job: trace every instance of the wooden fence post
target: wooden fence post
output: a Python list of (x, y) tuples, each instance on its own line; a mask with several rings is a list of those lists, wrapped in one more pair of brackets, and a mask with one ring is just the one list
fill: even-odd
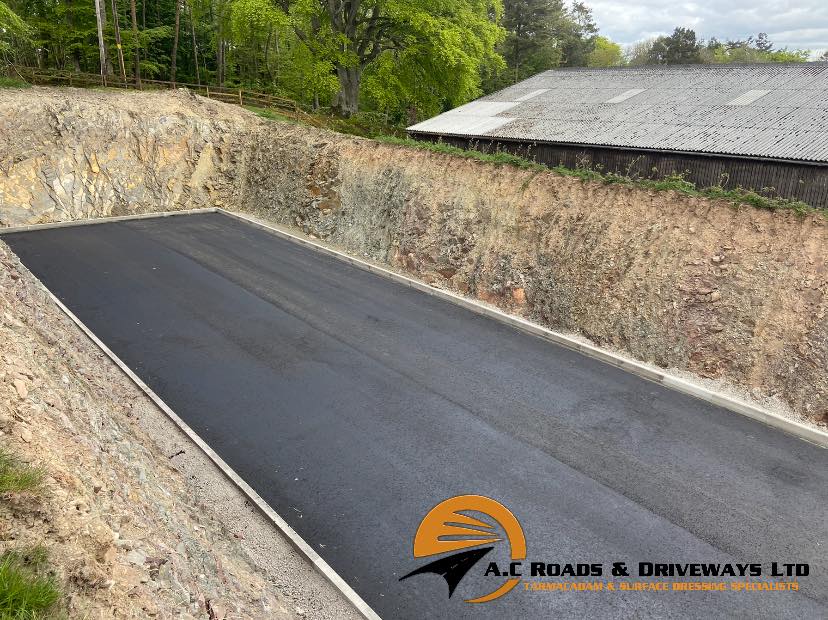
[(239, 105), (242, 106), (243, 106), (242, 90), (240, 87), (239, 92)]

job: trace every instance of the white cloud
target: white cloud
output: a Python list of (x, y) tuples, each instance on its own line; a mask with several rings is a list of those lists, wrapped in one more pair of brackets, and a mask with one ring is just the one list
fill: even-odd
[(738, 39), (766, 31), (777, 49), (785, 47), (824, 51), (828, 46), (828, 3), (824, 0), (703, 0), (680, 2), (672, 2), (668, 0), (639, 0), (634, 4), (618, 0), (585, 0), (592, 9), (601, 33), (622, 44), (626, 44), (664, 34), (669, 34), (677, 26), (693, 28), (700, 38)]

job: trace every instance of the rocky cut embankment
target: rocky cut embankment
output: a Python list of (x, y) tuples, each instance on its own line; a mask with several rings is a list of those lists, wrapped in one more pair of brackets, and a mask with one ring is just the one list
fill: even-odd
[(186, 93), (146, 94), (37, 89), (0, 92), (0, 223), (10, 225), (125, 213), (221, 205), (297, 228), (353, 253), (380, 260), (436, 285), (484, 300), (559, 330), (573, 332), (647, 362), (730, 384), (759, 399), (776, 398), (814, 421), (828, 420), (828, 251), (828, 220), (821, 216), (767, 211), (673, 193), (610, 185), (484, 163), (404, 147), (385, 145), (302, 126), (266, 121), (233, 106), (206, 101)]

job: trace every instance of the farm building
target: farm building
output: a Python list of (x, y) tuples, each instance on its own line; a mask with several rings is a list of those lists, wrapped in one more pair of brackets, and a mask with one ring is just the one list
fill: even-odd
[(551, 166), (584, 166), (618, 174), (654, 178), (680, 173), (699, 187), (716, 186), (749, 188), (784, 197), (800, 199), (814, 206), (828, 208), (828, 62), (795, 64), (662, 66), (599, 69), (573, 69), (551, 70), (407, 128), (412, 137), (486, 151), (499, 149), (528, 157)]

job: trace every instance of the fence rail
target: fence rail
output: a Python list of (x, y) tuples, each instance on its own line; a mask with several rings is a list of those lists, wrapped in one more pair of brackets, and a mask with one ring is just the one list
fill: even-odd
[(160, 90), (180, 88), (186, 88), (206, 98), (242, 106), (246, 105), (272, 109), (300, 121), (319, 127), (321, 122), (312, 115), (304, 111), (296, 101), (267, 93), (247, 90), (242, 88), (235, 88), (148, 79), (141, 79), (140, 83), (132, 80), (125, 81), (118, 76), (112, 75), (105, 77), (99, 74), (81, 73), (65, 70), (46, 70), (9, 64), (6, 68), (7, 75), (18, 77), (32, 84), (41, 85), (65, 85), (79, 87), (105, 87), (144, 90)]

